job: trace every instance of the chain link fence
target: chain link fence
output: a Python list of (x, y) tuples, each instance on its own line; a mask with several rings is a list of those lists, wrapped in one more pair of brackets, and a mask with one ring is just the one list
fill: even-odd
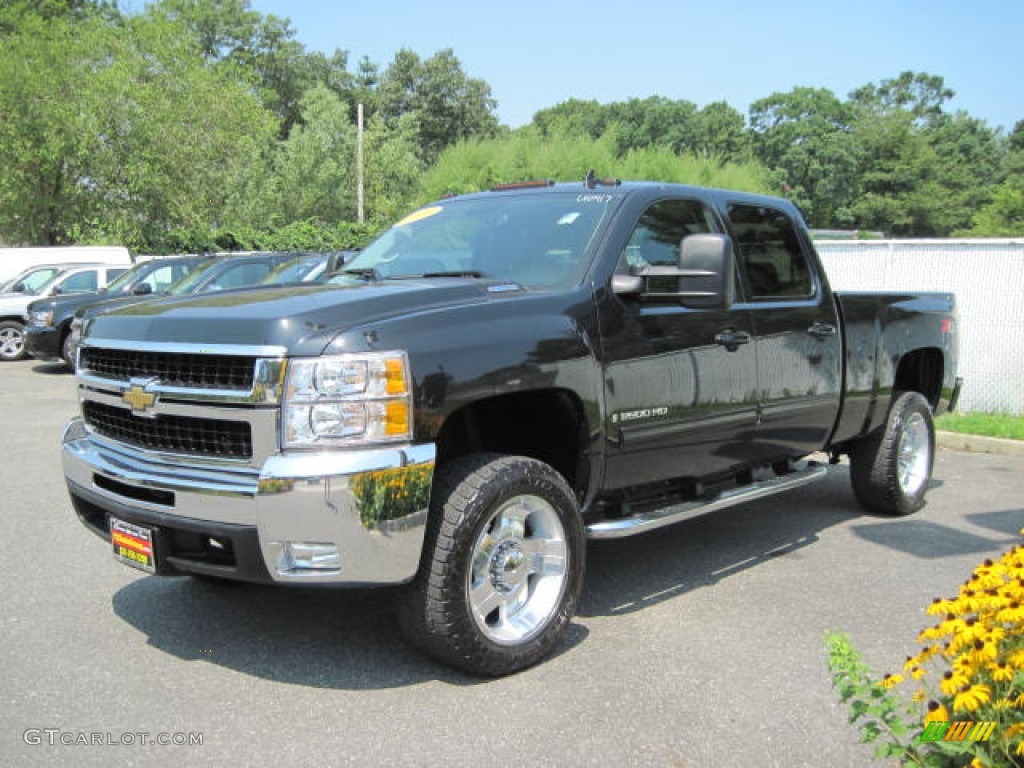
[(816, 240), (815, 246), (823, 262), (833, 289), (852, 291), (930, 291), (955, 293), (959, 317), (959, 374), (966, 380), (958, 410), (1024, 414), (1024, 240), (908, 240), (856, 241)]

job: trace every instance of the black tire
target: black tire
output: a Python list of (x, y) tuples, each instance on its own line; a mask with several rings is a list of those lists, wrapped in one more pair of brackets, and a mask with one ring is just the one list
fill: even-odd
[(15, 361), (24, 359), (27, 355), (27, 350), (25, 349), (24, 328), (23, 324), (12, 320), (0, 322), (0, 361)]
[(71, 372), (75, 373), (75, 348), (70, 330), (69, 328), (64, 334), (61, 341), (61, 356), (64, 362)]
[(850, 477), (855, 496), (864, 507), (875, 512), (894, 515), (908, 515), (923, 507), (934, 463), (935, 437), (931, 408), (923, 396), (915, 392), (894, 393), (884, 428), (859, 442), (851, 452)]
[(475, 454), (457, 459), (436, 473), (422, 561), (417, 578), (396, 596), (397, 615), (405, 636), (432, 656), (452, 666), (477, 675), (500, 676), (521, 670), (542, 660), (559, 641), (576, 610), (585, 568), (585, 534), (575, 497), (562, 476), (545, 463), (525, 457), (494, 454)]

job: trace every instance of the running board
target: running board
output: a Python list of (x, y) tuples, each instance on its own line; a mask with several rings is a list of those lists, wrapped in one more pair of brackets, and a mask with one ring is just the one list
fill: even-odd
[(812, 464), (787, 475), (754, 482), (741, 488), (727, 490), (706, 501), (685, 502), (629, 517), (598, 522), (587, 526), (588, 539), (610, 539), (626, 537), (643, 533), (717, 510), (776, 494), (822, 479), (827, 473), (827, 467), (819, 464)]

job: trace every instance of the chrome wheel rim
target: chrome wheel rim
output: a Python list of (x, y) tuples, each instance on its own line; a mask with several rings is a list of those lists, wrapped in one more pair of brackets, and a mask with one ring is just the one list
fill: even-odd
[(11, 358), (16, 357), (21, 354), (24, 344), (23, 334), (12, 328), (0, 329), (0, 357)]
[(557, 613), (565, 591), (568, 574), (568, 550), (564, 528), (553, 506), (538, 496), (524, 495), (514, 497), (501, 505), (483, 526), (473, 546), (466, 586), (467, 600), (474, 623), (484, 636), (498, 645), (516, 645), (529, 641), (543, 631)]
[(900, 435), (898, 447), (898, 476), (900, 487), (904, 494), (912, 496), (918, 493), (927, 481), (929, 472), (931, 448), (928, 427), (924, 417), (919, 413), (914, 413), (908, 418)]

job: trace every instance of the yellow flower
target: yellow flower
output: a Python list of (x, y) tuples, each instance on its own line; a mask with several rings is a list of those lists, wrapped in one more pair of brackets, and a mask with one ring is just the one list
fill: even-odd
[(1024, 647), (1009, 654), (1007, 658), (1007, 663), (1011, 666), (1018, 670), (1024, 670)]
[(900, 683), (904, 681), (904, 676), (897, 674), (886, 674), (882, 680), (876, 684), (886, 689), (891, 689)]
[(1009, 623), (1020, 623), (1024, 622), (1024, 605), (1017, 601), (1012, 600), (1001, 610), (996, 615), (996, 620), (1000, 622)]
[(980, 665), (995, 660), (998, 656), (998, 648), (997, 643), (978, 639), (967, 653), (973, 664)]
[(949, 721), (949, 714), (945, 707), (937, 701), (932, 700), (927, 705), (928, 711), (925, 716), (924, 723), (926, 725), (931, 722), (936, 721)]
[(1012, 702), (1008, 699), (1003, 698), (995, 701), (990, 704), (990, 705), (994, 710), (1002, 712), (1002, 711), (1006, 711), (1012, 708)]
[(923, 689), (919, 689), (912, 694), (911, 699), (915, 702), (919, 703), (925, 700), (926, 693)]
[(987, 666), (994, 682), (1011, 682), (1014, 677), (1014, 670), (1004, 662), (998, 663), (991, 663)]
[(952, 671), (947, 671), (943, 677), (939, 684), (940, 690), (947, 695), (953, 695), (962, 689), (965, 685), (969, 685), (969, 681), (967, 677), (961, 674), (956, 674)]
[(981, 758), (975, 757), (968, 766), (968, 768), (988, 768), (985, 764), (981, 762)]
[(973, 685), (964, 685), (955, 696), (953, 704), (955, 710), (961, 711), (972, 712), (976, 710), (983, 704), (987, 703), (991, 697), (991, 690), (988, 685), (980, 684)]

